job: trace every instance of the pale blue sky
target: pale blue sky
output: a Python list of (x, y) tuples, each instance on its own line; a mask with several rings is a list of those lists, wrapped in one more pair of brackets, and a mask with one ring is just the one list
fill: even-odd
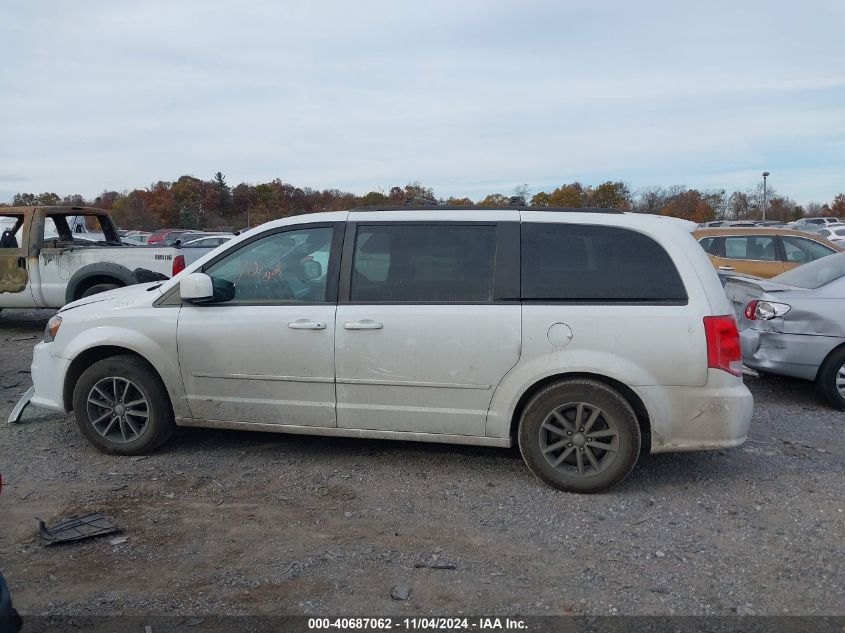
[(221, 169), (231, 183), (266, 181), (276, 177), (299, 186), (335, 187), (360, 193), (420, 179), (439, 195), (505, 193), (524, 182), (535, 192), (575, 180), (590, 183), (621, 179), (633, 187), (680, 184), (743, 190), (755, 186), (763, 169), (770, 170), (772, 186), (801, 202), (828, 201), (845, 189), (845, 5), (842, 0), (665, 2), (578, 1), (316, 2), (41, 1), (1, 0), (0, 13), (0, 201), (19, 191), (95, 194), (105, 189), (124, 190), (189, 173), (206, 179)]

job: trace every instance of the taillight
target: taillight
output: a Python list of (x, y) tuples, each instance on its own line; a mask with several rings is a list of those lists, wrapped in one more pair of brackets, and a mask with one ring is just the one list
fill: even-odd
[(746, 307), (744, 313), (746, 319), (751, 320), (769, 320), (783, 316), (791, 309), (791, 305), (776, 302), (756, 300), (752, 300)]
[(734, 316), (729, 315), (723, 316), (710, 316), (704, 317), (704, 323), (707, 347), (708, 368), (720, 369), (736, 376), (742, 376), (742, 359), (739, 334)]
[(744, 315), (747, 320), (756, 320), (756, 307), (759, 300), (753, 300), (745, 307)]
[(185, 260), (183, 255), (178, 255), (174, 257), (172, 267), (172, 276), (176, 275), (186, 268)]

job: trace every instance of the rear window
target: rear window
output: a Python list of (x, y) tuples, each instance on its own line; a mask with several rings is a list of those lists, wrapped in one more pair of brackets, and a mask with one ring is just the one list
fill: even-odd
[(548, 223), (523, 223), (522, 228), (521, 256), (522, 260), (521, 275), (522, 298), (526, 300), (621, 302), (686, 302), (687, 294), (679, 274), (668, 253), (654, 240), (640, 233), (623, 228), (591, 225)]
[(774, 277), (771, 281), (787, 285), (810, 289), (816, 289), (838, 279), (845, 276), (845, 253), (837, 253), (800, 266)]

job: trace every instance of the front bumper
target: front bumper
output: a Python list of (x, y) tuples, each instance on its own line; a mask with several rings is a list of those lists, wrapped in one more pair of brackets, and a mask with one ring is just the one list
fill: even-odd
[(745, 442), (752, 415), (753, 397), (741, 380), (720, 370), (709, 369), (707, 385), (700, 387), (643, 387), (637, 388), (651, 416), (651, 453), (723, 449), (738, 446)]
[(840, 338), (817, 335), (803, 334), (798, 335), (761, 331), (749, 328), (740, 332), (743, 363), (755, 370), (795, 377), (807, 380), (815, 380), (819, 367), (830, 351), (843, 342)]
[(35, 392), (30, 402), (34, 406), (60, 412), (66, 412), (63, 396), (65, 377), (71, 361), (50, 355), (51, 343), (41, 342), (35, 346), (31, 368), (31, 374)]

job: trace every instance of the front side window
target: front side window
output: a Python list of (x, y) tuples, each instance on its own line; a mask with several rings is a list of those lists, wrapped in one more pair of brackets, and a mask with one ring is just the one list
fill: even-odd
[(219, 288), (222, 294), (232, 298), (227, 303), (256, 304), (293, 303), (326, 303), (327, 275), (333, 232), (332, 227), (310, 227), (272, 234), (250, 243), (208, 267), (203, 271), (212, 278), (216, 292)]
[(730, 259), (745, 260), (768, 261), (777, 261), (775, 242), (776, 238), (773, 236), (731, 236), (725, 238), (724, 243), (725, 257)]
[(802, 264), (816, 260), (836, 252), (828, 247), (811, 240), (804, 238), (792, 236), (784, 236), (782, 239), (787, 262)]
[(430, 225), (404, 223), (393, 225), (358, 225), (351, 276), (350, 302), (401, 302), (466, 303), (491, 301), (493, 296), (496, 249), (496, 227), (492, 225), (466, 225), (452, 224)]
[(616, 227), (554, 223), (527, 223), (522, 225), (521, 266), (522, 297), (526, 300), (623, 302), (662, 301), (679, 302), (688, 300), (682, 280), (669, 254), (653, 239), (635, 231)]

